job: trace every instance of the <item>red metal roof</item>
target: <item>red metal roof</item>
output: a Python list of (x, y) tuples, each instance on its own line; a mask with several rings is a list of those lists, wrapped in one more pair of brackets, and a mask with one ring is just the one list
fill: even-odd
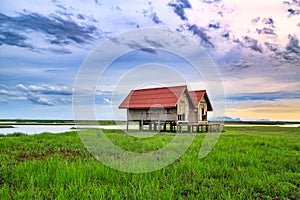
[(187, 86), (176, 86), (174, 87), (150, 88), (147, 89), (133, 90), (130, 93), (124, 100), (120, 105), (119, 108), (146, 108), (165, 107), (163, 108), (170, 107), (175, 107), (179, 99), (183, 93), (187, 88)]
[(200, 90), (196, 91), (189, 91), (189, 94), (193, 102), (195, 108), (197, 108), (199, 101), (204, 97), (207, 103), (208, 109), (208, 111), (212, 111), (213, 109), (207, 94), (206, 91), (207, 90)]
[(199, 102), (199, 100), (200, 102), (206, 92), (206, 90), (200, 90), (198, 91), (189, 91), (189, 94), (192, 100), (195, 107), (197, 107)]

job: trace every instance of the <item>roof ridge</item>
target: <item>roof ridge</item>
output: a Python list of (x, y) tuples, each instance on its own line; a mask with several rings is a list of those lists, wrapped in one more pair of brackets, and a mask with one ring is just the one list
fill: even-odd
[(191, 90), (188, 92), (202, 92), (207, 90), (205, 89), (201, 90)]
[(138, 91), (147, 90), (162, 89), (170, 88), (183, 87), (187, 87), (187, 85), (180, 85), (176, 86), (168, 86), (162, 87), (148, 88), (141, 89), (131, 90), (132, 91)]

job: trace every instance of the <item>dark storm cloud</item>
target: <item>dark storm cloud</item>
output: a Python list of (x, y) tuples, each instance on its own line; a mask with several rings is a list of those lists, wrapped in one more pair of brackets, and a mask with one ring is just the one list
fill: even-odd
[(264, 24), (274, 26), (274, 21), (271, 17), (269, 18), (264, 18), (262, 21)]
[(190, 31), (195, 35), (199, 37), (202, 45), (204, 45), (206, 47), (214, 47), (214, 44), (210, 41), (211, 37), (207, 35), (205, 31), (207, 30), (205, 29), (194, 24), (194, 25), (189, 26), (188, 29)]
[(299, 15), (300, 14), (300, 10), (297, 10), (290, 8), (287, 10), (291, 15)]
[[(0, 45), (6, 44), (6, 45), (22, 47), (23, 48), (27, 48), (32, 50), (34, 49), (32, 45), (28, 44), (26, 41), (28, 38), (25, 36), (21, 34), (11, 31), (4, 30), (0, 24)], [(0, 17), (0, 23), (1, 21), (1, 15)]]
[(280, 51), (282, 52), (277, 53), (278, 57), (283, 59), (285, 62), (285, 64), (291, 65), (289, 64), (295, 65), (296, 63), (296, 66), (300, 64), (300, 47), (298, 37), (297, 39), (296, 35), (289, 35), (288, 37), (289, 41), (286, 46), (285, 51)]
[[(153, 54), (157, 54), (157, 48), (162, 48), (165, 46), (156, 40), (153, 40), (147, 37), (145, 37), (144, 40), (147, 45), (147, 46), (138, 43), (134, 41), (130, 42), (132, 43), (127, 43), (127, 46), (131, 48), (132, 49), (140, 50), (145, 52)], [(116, 40), (111, 40), (114, 42), (118, 44), (120, 44), (120, 41)]]
[(289, 16), (293, 16), (298, 15), (300, 14), (300, 8), (299, 10), (300, 5), (300, 1), (298, 0), (292, 0), (291, 2), (289, 1), (284, 1), (284, 5), (285, 4), (288, 6), (287, 11), (289, 15)]
[(151, 16), (153, 22), (157, 24), (163, 23), (162, 22), (158, 17), (156, 13), (153, 13)]
[(153, 54), (157, 54), (157, 52), (155, 48), (151, 47), (146, 47), (139, 44), (135, 42), (131, 42), (133, 43), (129, 43), (127, 44), (128, 46), (129, 47), (136, 50), (140, 50), (145, 52)]
[(263, 29), (256, 29), (257, 33), (260, 34), (272, 35), (276, 36), (276, 34), (272, 28), (268, 28), (264, 27)]
[(228, 32), (224, 32), (222, 35), (222, 37), (229, 39), (230, 35), (230, 33)]
[(270, 42), (266, 42), (264, 43), (267, 48), (272, 52), (278, 53), (279, 51), (279, 47), (278, 49), (277, 45), (269, 43)]
[[(94, 40), (95, 40), (98, 35), (98, 31), (96, 27), (91, 25), (80, 25), (70, 19), (66, 20), (56, 15), (46, 16), (36, 13), (29, 13), (20, 13), (18, 16), (12, 17), (0, 13), (0, 37), (1, 44), (6, 44), (6, 45), (22, 47), (23, 48), (34, 49), (33, 45), (26, 42), (29, 38), (24, 33), (38, 32), (46, 35), (47, 39), (46, 40), (49, 44), (61, 46), (71, 44), (78, 44), (80, 45), (89, 43)], [(66, 50), (57, 50), (57, 53), (70, 53)], [(40, 47), (35, 47), (38, 49)]]
[(262, 53), (263, 53), (262, 47), (259, 45), (258, 41), (248, 36), (244, 36), (242, 39), (244, 40), (241, 40), (237, 39), (232, 41), (239, 44), (243, 47), (245, 47), (257, 52)]
[(187, 17), (186, 17), (184, 9), (188, 9), (192, 8), (191, 5), (188, 0), (177, 0), (177, 1), (173, 3), (173, 2), (168, 4), (168, 6), (173, 7), (174, 12), (183, 20), (187, 20)]
[(147, 43), (147, 44), (151, 45), (151, 46), (156, 48), (160, 48), (164, 47), (164, 45), (160, 43), (156, 40), (157, 41), (153, 40), (150, 39), (146, 37), (144, 39)]
[(142, 9), (142, 13), (144, 16), (145, 17), (150, 18), (155, 24), (159, 24), (163, 22), (159, 19), (159, 18), (156, 12), (154, 11), (155, 9), (150, 1), (149, 3), (148, 1), (149, 8), (147, 9)]
[(289, 35), (288, 37), (289, 41), (286, 47), (287, 52), (289, 52), (293, 53), (298, 54), (300, 55), (300, 50), (299, 41), (297, 37), (295, 36), (297, 35)]
[(218, 22), (216, 23), (209, 23), (208, 27), (210, 28), (217, 29), (221, 28), (220, 24)]

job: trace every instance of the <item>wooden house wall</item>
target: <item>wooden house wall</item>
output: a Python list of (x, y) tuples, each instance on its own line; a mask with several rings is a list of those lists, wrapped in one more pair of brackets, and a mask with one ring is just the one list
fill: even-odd
[(195, 122), (197, 121), (197, 112), (196, 112), (192, 103), (188, 96), (188, 93), (186, 92), (185, 91), (179, 100), (177, 104), (177, 111), (178, 115), (185, 115), (185, 117), (184, 121)]
[(136, 121), (140, 120), (147, 121), (159, 121), (157, 120), (164, 121), (176, 121), (177, 119), (177, 112), (176, 108), (151, 108), (149, 109), (129, 109), (128, 112), (128, 120), (131, 121)]
[[(204, 97), (200, 100), (202, 101), (199, 101), (198, 108), (198, 121), (207, 121), (207, 103)], [(203, 111), (204, 109), (204, 115), (206, 116), (206, 120), (203, 120), (203, 116), (204, 117), (202, 113), (203, 113), (202, 109)]]

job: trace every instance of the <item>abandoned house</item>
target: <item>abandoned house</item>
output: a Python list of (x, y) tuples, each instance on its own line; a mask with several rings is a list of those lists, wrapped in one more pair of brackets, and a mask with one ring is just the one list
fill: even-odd
[(181, 86), (167, 87), (132, 90), (119, 106), (120, 109), (127, 109), (127, 131), (129, 122), (139, 122), (139, 129), (143, 131), (144, 125), (148, 125), (150, 130), (160, 131), (162, 130), (166, 131), (168, 124), (170, 131), (182, 131), (182, 126), (187, 126), (188, 131), (192, 132), (195, 126), (199, 132), (199, 127), (201, 127), (201, 132), (203, 127), (208, 124), (207, 116), (207, 112), (213, 110), (211, 103), (205, 90), (193, 91), (188, 91), (187, 86)]

